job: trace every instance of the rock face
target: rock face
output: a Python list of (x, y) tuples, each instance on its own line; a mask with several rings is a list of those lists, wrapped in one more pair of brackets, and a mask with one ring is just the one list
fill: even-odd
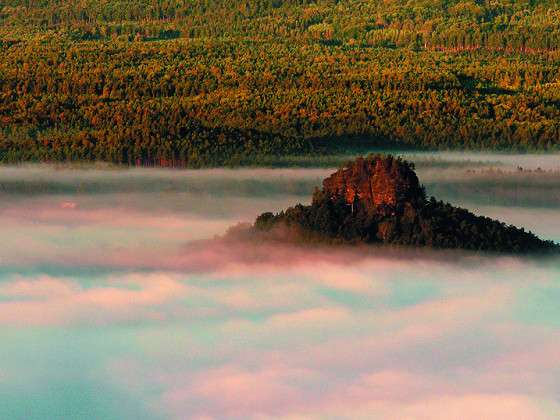
[(254, 231), (274, 233), (282, 230), (284, 239), (286, 229), (298, 232), (297, 237), (306, 241), (357, 242), (436, 247), (505, 252), (535, 252), (557, 250), (557, 246), (549, 241), (543, 241), (531, 233), (489, 218), (477, 216), (464, 209), (458, 208), (432, 198), (428, 200), (411, 163), (389, 156), (374, 155), (350, 162), (323, 181), (323, 188), (315, 192), (311, 206), (304, 206), (299, 204), (278, 214), (265, 213), (258, 217), (253, 227)]
[(423, 200), (424, 194), (414, 170), (410, 165), (392, 157), (384, 158), (380, 156), (376, 156), (369, 159), (359, 158), (354, 162), (340, 169), (323, 181), (323, 191), (333, 201), (343, 198), (347, 204), (352, 206), (359, 203), (369, 210), (383, 206), (395, 208), (399, 205), (407, 202), (416, 204), (419, 200)]

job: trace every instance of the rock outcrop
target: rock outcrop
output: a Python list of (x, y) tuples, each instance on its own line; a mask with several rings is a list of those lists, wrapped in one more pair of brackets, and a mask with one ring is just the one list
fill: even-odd
[(424, 198), (424, 193), (412, 166), (392, 157), (382, 158), (380, 155), (369, 159), (359, 158), (354, 162), (340, 169), (323, 181), (323, 191), (332, 200), (343, 198), (347, 204), (352, 206), (358, 203), (370, 210), (384, 206), (394, 208), (405, 203), (416, 203)]
[[(258, 217), (253, 227), (255, 231), (272, 233), (283, 231), (282, 237), (296, 237), (301, 241), (359, 242), (493, 251), (500, 252), (535, 252), (558, 249), (554, 243), (542, 240), (531, 233), (489, 218), (477, 216), (464, 209), (458, 208), (432, 198), (428, 200), (411, 163), (390, 156), (375, 155), (350, 162), (324, 180), (322, 190), (316, 190), (311, 206), (304, 206), (300, 204), (278, 214), (266, 213)], [(286, 229), (298, 235), (285, 235)]]

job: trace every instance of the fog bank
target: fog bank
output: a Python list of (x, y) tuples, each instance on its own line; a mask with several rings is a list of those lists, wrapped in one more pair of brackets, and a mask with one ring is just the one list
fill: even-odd
[[(0, 247), (0, 334), (3, 349), (0, 364), (0, 417), (35, 419), (64, 417), (121, 419), (248, 418), (436, 419), (465, 418), (554, 419), (560, 409), (560, 373), (557, 362), (560, 351), (560, 260), (372, 247), (310, 247), (215, 239), (237, 222), (250, 221), (262, 211), (276, 211), (300, 201), (309, 202), (311, 191), (331, 169), (256, 169), (199, 171), (62, 169), (35, 167), (0, 168), (0, 226), (4, 234)], [(417, 172), (429, 191), (475, 211), (529, 228), (544, 238), (560, 240), (557, 202), (560, 192), (558, 172), (517, 171), (518, 158), (528, 167), (527, 157), (503, 159), (500, 164), (476, 161), (472, 155), (456, 167), (446, 154), (419, 160)], [(531, 157), (532, 170), (551, 162), (540, 157)], [(496, 175), (498, 169), (512, 176)]]

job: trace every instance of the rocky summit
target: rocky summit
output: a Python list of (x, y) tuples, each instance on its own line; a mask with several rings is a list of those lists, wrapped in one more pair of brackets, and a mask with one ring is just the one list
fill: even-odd
[(334, 173), (323, 181), (323, 191), (333, 201), (340, 199), (345, 200), (347, 204), (352, 206), (359, 202), (364, 208), (371, 210), (383, 207), (393, 208), (404, 203), (416, 203), (424, 198), (424, 193), (420, 185), (418, 178), (410, 165), (392, 157), (384, 158), (377, 156), (370, 159), (359, 158), (355, 161)]
[(428, 199), (411, 163), (392, 156), (372, 155), (366, 158), (360, 157), (344, 166), (324, 180), (322, 188), (315, 191), (311, 205), (297, 205), (277, 214), (265, 213), (258, 217), (253, 227), (254, 231), (265, 233), (275, 238), (287, 238), (300, 241), (317, 241), (339, 243), (373, 243), (516, 253), (525, 253), (558, 250), (553, 242), (541, 240), (531, 232), (485, 217), (475, 215), (467, 210), (437, 200), (433, 197)]

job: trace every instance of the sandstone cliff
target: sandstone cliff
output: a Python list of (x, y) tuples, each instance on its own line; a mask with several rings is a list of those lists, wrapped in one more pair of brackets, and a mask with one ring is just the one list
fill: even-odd
[(398, 159), (391, 157), (374, 156), (368, 159), (360, 158), (348, 165), (340, 169), (323, 181), (323, 190), (332, 201), (343, 197), (348, 205), (360, 203), (366, 208), (371, 209), (383, 206), (394, 208), (405, 203), (411, 203), (415, 204), (424, 199), (424, 194), (412, 166)]

